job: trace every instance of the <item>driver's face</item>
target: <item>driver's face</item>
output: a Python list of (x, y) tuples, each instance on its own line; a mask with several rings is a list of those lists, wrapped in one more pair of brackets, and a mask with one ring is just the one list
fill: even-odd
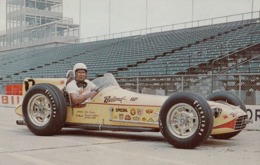
[(87, 74), (85, 70), (77, 70), (76, 72), (75, 79), (78, 81), (83, 81), (87, 78)]

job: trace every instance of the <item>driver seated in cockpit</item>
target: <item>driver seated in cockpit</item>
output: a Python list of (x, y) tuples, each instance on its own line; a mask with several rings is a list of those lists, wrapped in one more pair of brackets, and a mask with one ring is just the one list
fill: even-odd
[[(90, 102), (93, 97), (97, 94), (96, 89), (97, 89), (96, 85), (87, 79), (87, 68), (85, 64), (81, 63), (76, 63), (78, 64), (75, 64), (72, 71), (73, 71), (73, 73), (74, 79), (73, 79), (69, 82), (68, 83), (66, 87), (66, 91), (69, 95), (72, 103), (75, 104), (80, 104)], [(68, 74), (67, 76), (69, 76)]]

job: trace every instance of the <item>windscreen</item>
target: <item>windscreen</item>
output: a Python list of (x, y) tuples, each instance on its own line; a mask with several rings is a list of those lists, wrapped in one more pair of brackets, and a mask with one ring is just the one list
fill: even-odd
[(113, 75), (114, 74), (108, 73), (107, 73), (102, 77), (97, 78), (91, 81), (98, 87), (107, 86), (105, 87), (110, 86), (119, 86), (119, 85)]

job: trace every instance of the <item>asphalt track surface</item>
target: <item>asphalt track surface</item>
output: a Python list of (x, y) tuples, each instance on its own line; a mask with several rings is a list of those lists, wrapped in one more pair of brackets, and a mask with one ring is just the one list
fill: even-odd
[(122, 132), (100, 131), (89, 131), (77, 129), (63, 129), (58, 135), (46, 137), (36, 136), (29, 131), (26, 126), (19, 126), (15, 124), (16, 119), (21, 119), (15, 115), (13, 108), (6, 108), (0, 107), (0, 165), (71, 165), (73, 164), (78, 165), (82, 164), (97, 165), (186, 165), (260, 165), (260, 131), (252, 131), (244, 130), (237, 136), (229, 140), (218, 140), (210, 138), (202, 145), (192, 150), (176, 149), (166, 142), (160, 133), (136, 133)]

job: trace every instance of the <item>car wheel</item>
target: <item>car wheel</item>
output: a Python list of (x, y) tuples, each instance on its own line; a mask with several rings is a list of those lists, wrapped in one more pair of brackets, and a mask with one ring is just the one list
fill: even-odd
[(48, 136), (56, 134), (60, 131), (64, 124), (67, 116), (66, 106), (66, 102), (64, 97), (60, 89), (53, 85), (49, 84), (36, 84), (29, 89), (26, 94), (24, 98), (22, 106), (22, 110), (25, 122), (30, 131), (37, 135)]
[[(224, 91), (221, 91), (210, 94), (207, 98), (207, 100), (212, 101), (223, 101), (235, 106), (239, 106), (242, 110), (246, 112), (246, 108), (242, 100), (234, 94), (230, 92)], [(213, 138), (218, 139), (229, 139), (237, 135), (241, 132), (241, 131), (242, 130), (230, 133), (219, 134), (215, 135), (211, 135)]]
[(159, 117), (160, 124), (159, 124), (161, 132), (168, 142), (177, 148), (184, 148), (189, 149), (194, 148), (198, 146), (206, 140), (209, 136), (212, 130), (213, 124), (213, 116), (212, 111), (206, 100), (198, 95), (190, 93), (185, 92), (181, 92), (173, 95), (168, 98), (163, 105), (160, 112)]

